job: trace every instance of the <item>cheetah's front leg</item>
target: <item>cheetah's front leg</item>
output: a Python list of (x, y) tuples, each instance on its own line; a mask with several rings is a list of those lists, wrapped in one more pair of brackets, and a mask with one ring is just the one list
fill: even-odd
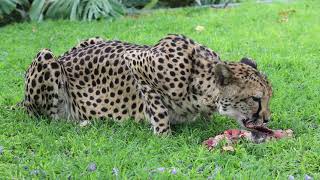
[(150, 122), (151, 122), (154, 133), (154, 134), (161, 135), (166, 135), (171, 134), (171, 127), (170, 129), (168, 110), (164, 105), (159, 95), (154, 92), (150, 92), (144, 93), (145, 105), (145, 114)]

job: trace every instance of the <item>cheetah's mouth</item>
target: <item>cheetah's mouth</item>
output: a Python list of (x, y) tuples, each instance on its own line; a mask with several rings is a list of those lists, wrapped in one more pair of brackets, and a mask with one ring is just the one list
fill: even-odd
[(248, 119), (244, 119), (246, 120), (243, 120), (244, 127), (246, 128), (250, 131), (260, 132), (262, 133), (271, 134), (274, 132), (271, 129), (266, 126), (266, 123), (261, 124), (263, 125), (258, 125), (254, 123), (255, 122)]

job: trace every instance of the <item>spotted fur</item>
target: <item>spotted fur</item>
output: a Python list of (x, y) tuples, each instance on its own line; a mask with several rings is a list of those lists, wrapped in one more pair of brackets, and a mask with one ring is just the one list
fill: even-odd
[(266, 78), (258, 71), (255, 63), (247, 58), (239, 62), (223, 62), (215, 52), (182, 35), (168, 35), (153, 46), (144, 46), (118, 41), (107, 41), (97, 37), (86, 40), (56, 59), (51, 51), (46, 49), (39, 52), (26, 72), (25, 85), (25, 98), (23, 103), (30, 114), (47, 116), (56, 119), (67, 119), (79, 121), (110, 118), (119, 121), (131, 118), (139, 121), (146, 118), (152, 125), (155, 134), (165, 134), (170, 133), (170, 124), (192, 121), (199, 113), (209, 115), (215, 111), (236, 118), (240, 124), (251, 121), (259, 125), (269, 119), (269, 100), (272, 94), (271, 87)]

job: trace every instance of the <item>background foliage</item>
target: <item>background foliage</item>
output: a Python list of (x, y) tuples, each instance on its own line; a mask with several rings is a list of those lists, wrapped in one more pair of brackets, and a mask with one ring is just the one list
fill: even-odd
[(82, 20), (86, 20), (90, 21), (94, 19), (103, 19), (116, 17), (120, 16), (124, 14), (124, 8), (122, 4), (116, 0), (4, 0), (0, 4), (0, 23), (4, 24), (12, 20), (26, 20), (41, 21), (44, 19), (59, 19)]
[(133, 12), (125, 10), (133, 9), (138, 10), (143, 8), (147, 9), (163, 7), (178, 7), (192, 5), (199, 5), (215, 3), (232, 2), (237, 2), (240, 0), (121, 0), (123, 1), (115, 0), (0, 0), (0, 26), (13, 21), (23, 21), (28, 20), (37, 21), (41, 21), (45, 19), (59, 19), (82, 20), (88, 21), (100, 19), (108, 19), (118, 17), (128, 12)]

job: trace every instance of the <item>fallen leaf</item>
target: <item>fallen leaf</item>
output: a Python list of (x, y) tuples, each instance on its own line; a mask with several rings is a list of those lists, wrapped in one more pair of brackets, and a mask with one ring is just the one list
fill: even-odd
[(292, 9), (287, 9), (289, 10), (284, 10), (279, 12), (278, 14), (279, 18), (278, 16), (278, 22), (283, 23), (285, 23), (289, 21), (289, 16), (292, 14), (296, 13), (296, 10)]
[(37, 32), (37, 31), (36, 27), (32, 27), (32, 31), (33, 33)]
[(204, 29), (204, 26), (199, 25), (198, 26), (197, 25), (195, 29), (197, 32), (201, 32), (204, 31), (205, 27)]
[(83, 120), (85, 121), (80, 122), (80, 127), (85, 127), (91, 124), (91, 122), (87, 120)]
[(230, 146), (224, 146), (221, 148), (225, 151), (229, 151), (234, 152), (235, 150), (232, 146), (228, 145)]

